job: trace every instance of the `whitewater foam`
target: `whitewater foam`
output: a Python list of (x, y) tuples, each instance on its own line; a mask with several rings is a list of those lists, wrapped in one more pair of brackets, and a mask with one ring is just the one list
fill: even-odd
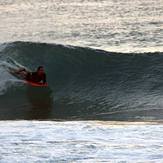
[(1, 129), (0, 134), (0, 161), (9, 163), (14, 161), (15, 162), (76, 162), (123, 162), (140, 162), (144, 163), (149, 162), (157, 162), (161, 163), (163, 158), (162, 151), (163, 144), (162, 141), (162, 132), (163, 128), (162, 124), (154, 123), (146, 123), (142, 122), (140, 123), (118, 122), (90, 121), (86, 122), (80, 121), (64, 122), (42, 121), (1, 121), (0, 124)]

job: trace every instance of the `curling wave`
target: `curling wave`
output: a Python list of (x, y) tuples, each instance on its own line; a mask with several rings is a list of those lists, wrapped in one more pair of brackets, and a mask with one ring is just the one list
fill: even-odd
[[(115, 53), (94, 49), (59, 45), (42, 43), (22, 42), (15, 42), (0, 45), (0, 71), (1, 75), (0, 80), (0, 119), (85, 119), (121, 120), (163, 120), (162, 112), (163, 102), (163, 52), (137, 54)], [(29, 87), (8, 73), (6, 67), (9, 66), (19, 67), (19, 65), (27, 68), (33, 70), (40, 65), (44, 65), (47, 75), (47, 79), (49, 84), (49, 88), (34, 88)]]

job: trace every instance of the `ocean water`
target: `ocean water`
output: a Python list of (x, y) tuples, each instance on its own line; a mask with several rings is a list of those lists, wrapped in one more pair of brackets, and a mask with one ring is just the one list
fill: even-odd
[(162, 0), (120, 0), (68, 0), (38, 0), (34, 2), (33, 0), (0, 0), (0, 17), (1, 21), (0, 26), (1, 35), (0, 42), (21, 41), (30, 41), (51, 43), (81, 46), (86, 47), (91, 47), (109, 51), (128, 52), (149, 52), (162, 51), (163, 23), (162, 19), (163, 15), (163, 5)]
[(123, 163), (130, 162), (143, 163), (141, 162), (148, 163), (146, 162), (155, 163), (153, 162), (161, 163), (163, 158), (162, 149), (163, 146), (162, 135), (163, 126), (156, 123), (131, 123), (104, 122), (96, 121), (92, 122), (86, 121), (66, 122), (40, 121), (42, 122), (34, 121), (18, 121), (13, 123), (13, 121), (1, 121), (0, 124), (1, 129), (0, 136), (0, 152), (1, 154), (0, 158), (0, 162), (4, 163), (9, 162), (43, 162), (41, 163), (48, 162), (60, 162), (65, 163), (69, 162), (76, 163), (80, 163), (87, 162), (85, 163), (104, 162)]
[[(35, 0), (0, 0), (0, 91), (0, 162), (4, 163), (9, 162), (102, 162), (116, 162), (120, 163), (129, 162), (154, 163), (163, 162), (162, 148), (163, 148), (162, 134), (163, 128), (162, 122), (163, 118), (163, 52), (163, 1), (161, 0), (99, 0)], [(9, 73), (8, 68), (15, 68), (24, 67), (34, 72), (38, 65), (43, 65), (47, 74), (48, 88), (39, 88), (31, 87), (21, 80)]]

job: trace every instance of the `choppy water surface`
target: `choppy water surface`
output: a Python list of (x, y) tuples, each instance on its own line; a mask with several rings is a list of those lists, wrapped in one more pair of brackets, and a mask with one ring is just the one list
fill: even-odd
[(83, 0), (85, 1), (77, 0), (45, 0), (41, 1), (39, 0), (35, 1), (31, 0), (26, 1), (14, 0), (0, 0), (0, 29), (1, 35), (0, 42), (13, 41), (26, 41), (49, 42), (81, 46), (94, 47), (110, 51), (127, 52), (141, 52), (145, 51), (147, 52), (162, 51), (163, 49), (162, 43), (163, 37), (163, 4), (162, 0), (122, 0), (115, 1), (113, 0)]
[(163, 147), (163, 142), (162, 138), (163, 126), (162, 124), (138, 123), (106, 122), (90, 122), (56, 122), (52, 122), (24, 121), (1, 121), (0, 124), (1, 131), (0, 132), (0, 162), (4, 163), (21, 162), (27, 163), (28, 162), (91, 162), (89, 163), (98, 162), (115, 162), (119, 163), (124, 162), (137, 162), (145, 163), (150, 162), (155, 163), (153, 162), (161, 163), (163, 159), (162, 149)]

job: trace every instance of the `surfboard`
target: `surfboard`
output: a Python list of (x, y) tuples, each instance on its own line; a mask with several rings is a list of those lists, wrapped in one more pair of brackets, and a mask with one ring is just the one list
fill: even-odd
[(48, 84), (46, 83), (36, 83), (31, 81), (25, 80), (27, 84), (31, 85), (29, 86), (40, 87), (48, 87)]

